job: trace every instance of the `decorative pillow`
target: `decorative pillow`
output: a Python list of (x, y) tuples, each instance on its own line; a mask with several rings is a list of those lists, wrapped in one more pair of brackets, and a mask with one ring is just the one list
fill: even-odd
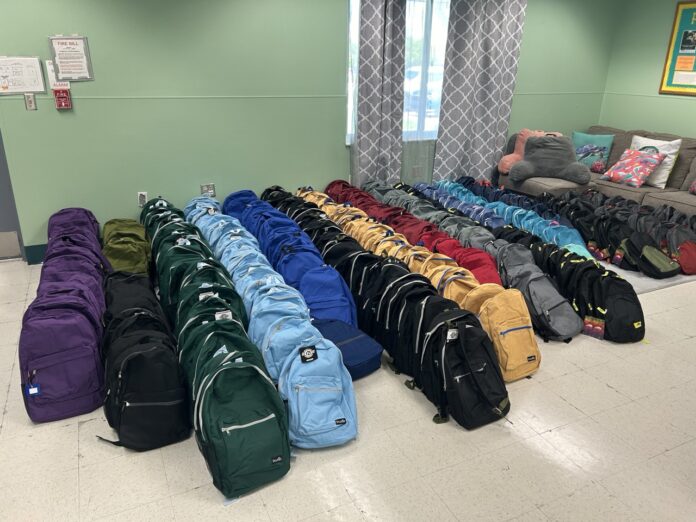
[(630, 148), (651, 153), (659, 152), (665, 154), (666, 156), (662, 163), (649, 177), (645, 184), (661, 189), (665, 188), (670, 174), (674, 166), (682, 144), (682, 140), (667, 141), (657, 140), (639, 136), (634, 136), (632, 140)]
[(696, 195), (696, 180), (693, 182), (692, 182), (689, 188), (689, 192), (692, 194)]
[(578, 132), (573, 132), (572, 139), (577, 161), (588, 166), (592, 172), (603, 174), (607, 169), (607, 163), (614, 139), (614, 134), (604, 135), (595, 135)]
[(666, 156), (664, 153), (651, 154), (652, 153), (631, 149), (626, 149), (618, 162), (609, 169), (600, 179), (628, 185), (634, 187), (639, 187), (643, 185), (648, 178), (662, 162)]

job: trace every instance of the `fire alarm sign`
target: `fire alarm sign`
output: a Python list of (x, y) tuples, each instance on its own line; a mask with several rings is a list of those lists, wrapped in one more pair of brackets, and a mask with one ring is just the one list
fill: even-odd
[(55, 101), (55, 105), (57, 110), (68, 110), (72, 109), (72, 104), (70, 90), (68, 89), (53, 89), (53, 93)]

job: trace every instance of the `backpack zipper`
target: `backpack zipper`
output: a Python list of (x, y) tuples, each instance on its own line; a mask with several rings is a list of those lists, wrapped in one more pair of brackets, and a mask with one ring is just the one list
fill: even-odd
[(153, 406), (170, 406), (182, 403), (185, 399), (179, 399), (177, 400), (161, 402), (139, 402), (135, 403), (126, 401), (124, 403), (124, 408), (129, 407), (139, 407), (144, 406), (148, 407)]
[(343, 346), (347, 344), (362, 338), (366, 336), (365, 334), (361, 334), (339, 342), (333, 343), (338, 347)]
[(272, 419), (276, 418), (275, 412), (261, 419), (244, 424), (240, 425), (233, 425), (222, 427), (221, 430), (224, 433), (228, 433), (235, 430), (243, 429), (266, 422)]
[(474, 373), (483, 373), (488, 363), (484, 362), (482, 367), (478, 369), (467, 372), (467, 373), (455, 376), (452, 378), (457, 382), (458, 382), (463, 378), (473, 374)]
[(511, 332), (521, 330), (530, 329), (533, 327), (529, 326), (519, 326), (517, 327), (509, 328), (509, 329), (499, 332), (499, 335), (503, 336)]
[(427, 302), (432, 296), (427, 296), (422, 300), (421, 307), (421, 312), (418, 324), (416, 339), (416, 341), (414, 344), (415, 350), (414, 348), (414, 353), (418, 353), (418, 342), (420, 338), (420, 334), (421, 332), (424, 319), (424, 315), (425, 307)]

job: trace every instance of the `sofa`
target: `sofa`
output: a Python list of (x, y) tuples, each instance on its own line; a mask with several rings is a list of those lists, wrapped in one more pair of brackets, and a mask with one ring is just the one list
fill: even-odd
[[(630, 147), (632, 137), (636, 135), (658, 140), (670, 141), (682, 138), (682, 144), (678, 158), (668, 180), (666, 188), (661, 189), (645, 185), (636, 188), (599, 179), (602, 175), (593, 173), (589, 184), (581, 185), (561, 179), (543, 178), (536, 177), (528, 179), (521, 183), (513, 183), (507, 175), (500, 175), (496, 184), (514, 191), (534, 196), (545, 192), (560, 195), (570, 190), (581, 191), (591, 187), (610, 197), (619, 195), (636, 201), (643, 205), (658, 206), (667, 204), (689, 215), (696, 215), (696, 195), (689, 193), (688, 189), (691, 183), (696, 180), (696, 139), (677, 136), (671, 134), (650, 132), (642, 130), (627, 131), (605, 126), (593, 126), (585, 132), (592, 134), (611, 134), (615, 136), (608, 163), (609, 167), (617, 162), (624, 150)], [(514, 149), (516, 133), (508, 141), (505, 154), (511, 153)]]

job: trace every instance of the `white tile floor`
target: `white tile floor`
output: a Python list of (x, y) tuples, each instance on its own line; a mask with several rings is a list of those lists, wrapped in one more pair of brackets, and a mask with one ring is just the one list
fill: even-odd
[(194, 439), (142, 455), (99, 442), (94, 435), (113, 435), (100, 411), (54, 423), (33, 426), (25, 414), (20, 393), (16, 353), (22, 313), (34, 296), (40, 269), (17, 262), (0, 262), (0, 403), (4, 405), (0, 427), (0, 518), (4, 520), (209, 520), (213, 519), (281, 521), (444, 520), (611, 520), (696, 520), (696, 281), (641, 295), (648, 326), (646, 341), (633, 345), (615, 345), (579, 335), (571, 344), (542, 343), (543, 363), (536, 377), (509, 385), (512, 409), (509, 419), (469, 433), (452, 422), (441, 426), (430, 422), (434, 410), (421, 394), (403, 387), (403, 378), (384, 369), (356, 383), (361, 431), (359, 440), (339, 449), (298, 452), (288, 477), (227, 506), (212, 484)]

